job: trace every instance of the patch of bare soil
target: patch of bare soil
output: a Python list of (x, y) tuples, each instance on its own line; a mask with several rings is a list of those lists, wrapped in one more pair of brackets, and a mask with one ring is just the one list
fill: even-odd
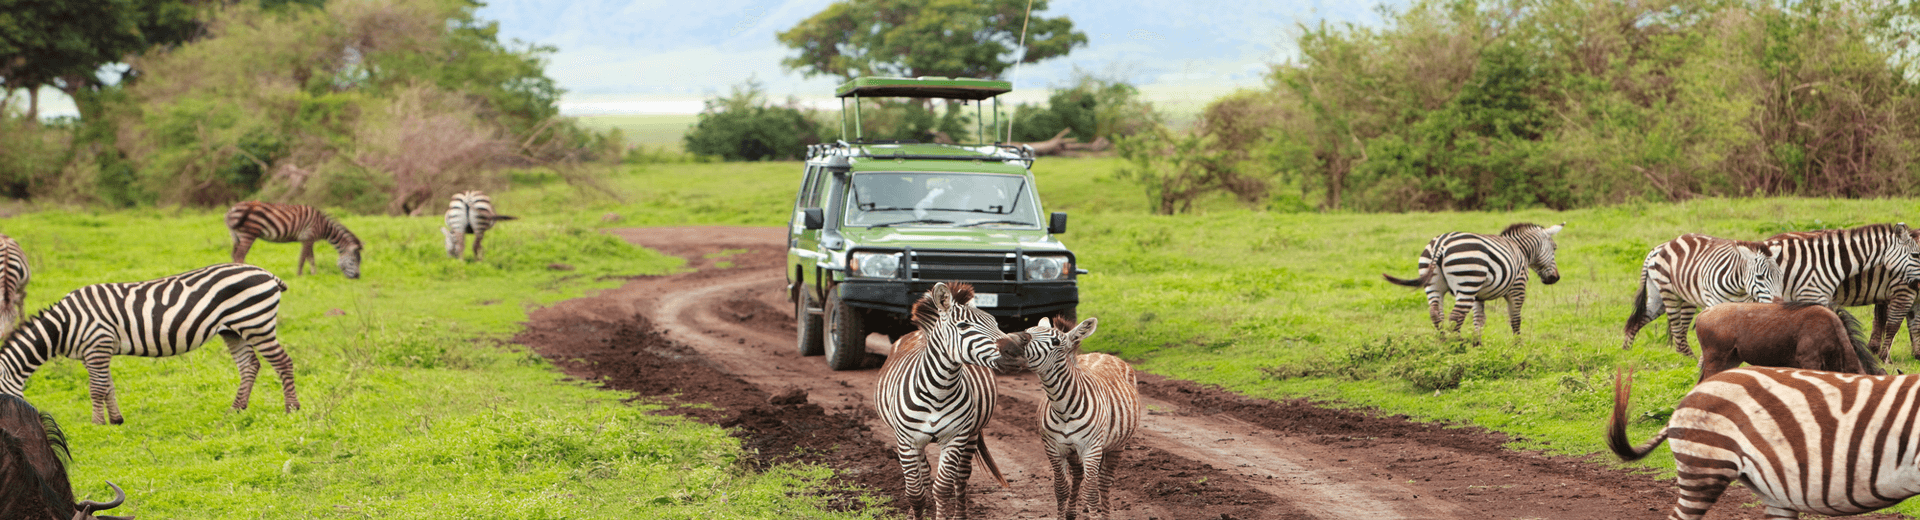
[[(1257, 400), (1208, 386), (1141, 373), (1140, 389), (1149, 414), (1125, 452), (1111, 496), (1115, 519), (1549, 518), (1560, 520), (1663, 518), (1675, 501), (1671, 481), (1611, 468), (1593, 460), (1505, 450), (1507, 436), (1473, 427), (1418, 422), (1365, 410), (1324, 408), (1306, 400)], [(517, 341), (545, 355), (572, 376), (640, 394), (669, 407), (661, 411), (727, 427), (750, 449), (751, 464), (808, 463), (835, 468), (839, 487), (834, 496), (846, 508), (849, 489), (898, 498), (903, 484), (888, 428), (874, 416), (870, 399), (878, 370), (830, 371), (819, 358), (800, 358), (794, 350), (794, 320), (784, 292), (784, 230), (777, 228), (700, 227), (616, 230), (630, 242), (690, 259), (688, 273), (637, 278), (622, 287), (536, 311)], [(1050, 470), (1038, 437), (1038, 404), (1044, 397), (1031, 373), (999, 376), (1001, 399), (987, 433), (990, 447), (1013, 488), (1000, 489), (977, 463), (970, 490), (975, 510), (990, 518), (1055, 518)], [(1738, 487), (1723, 498), (1709, 519), (1762, 518), (1753, 495)], [(877, 362), (890, 348), (876, 335), (867, 345)]]

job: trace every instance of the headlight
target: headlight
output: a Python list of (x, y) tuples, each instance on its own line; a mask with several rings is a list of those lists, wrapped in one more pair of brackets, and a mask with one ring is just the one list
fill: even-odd
[(1024, 256), (1027, 280), (1057, 280), (1064, 279), (1071, 270), (1071, 262), (1064, 256), (1046, 255), (1048, 256)]
[(897, 276), (900, 264), (900, 255), (896, 253), (855, 252), (849, 267), (850, 271), (857, 276), (876, 278), (891, 278)]

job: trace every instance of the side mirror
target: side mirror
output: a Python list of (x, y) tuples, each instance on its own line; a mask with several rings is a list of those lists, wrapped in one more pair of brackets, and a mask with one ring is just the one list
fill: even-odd
[(1063, 212), (1053, 212), (1050, 216), (1048, 230), (1048, 234), (1061, 234), (1065, 232), (1067, 228), (1067, 213)]
[(824, 228), (824, 217), (822, 208), (805, 208), (802, 210), (803, 216), (803, 224), (806, 230), (818, 230)]

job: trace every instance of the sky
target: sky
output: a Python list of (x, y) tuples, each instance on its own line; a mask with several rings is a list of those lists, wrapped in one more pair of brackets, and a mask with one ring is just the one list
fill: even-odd
[[(559, 106), (563, 115), (698, 113), (705, 98), (724, 94), (751, 78), (761, 82), (775, 99), (794, 97), (815, 106), (838, 108), (830, 93), (841, 81), (828, 77), (809, 78), (783, 69), (780, 60), (796, 54), (777, 43), (774, 36), (829, 6), (834, 0), (487, 0), (476, 16), (499, 22), (499, 39), (554, 47), (545, 72), (565, 90)], [(1014, 80), (1014, 92), (1002, 98), (1014, 102), (1043, 101), (1049, 88), (1066, 86), (1077, 70), (1131, 82), (1160, 107), (1197, 106), (1237, 88), (1262, 87), (1268, 67), (1291, 58), (1298, 25), (1329, 21), (1378, 25), (1377, 0), (1051, 0), (1035, 16), (1068, 17), (1090, 40), (1063, 57), (1014, 68), (1005, 79)], [(71, 101), (50, 88), (42, 94), (42, 116), (75, 115)]]
[[(556, 46), (546, 72), (564, 88), (561, 113), (572, 115), (611, 113), (697, 113), (705, 97), (726, 94), (731, 87), (756, 78), (775, 98), (796, 97), (815, 104), (829, 101), (838, 78), (808, 77), (784, 70), (780, 60), (798, 54), (777, 43), (774, 35), (825, 9), (834, 0), (710, 0), (698, 2), (651, 0), (581, 0), (556, 4), (548, 0), (491, 0), (476, 15), (500, 22), (500, 38)], [(1035, 16), (1069, 17), (1090, 42), (1062, 57), (1011, 70), (1015, 101), (1043, 99), (1046, 88), (1066, 85), (1077, 70), (1130, 81), (1152, 96), (1194, 96), (1208, 99), (1236, 88), (1262, 86), (1268, 67), (1291, 56), (1297, 24), (1322, 21), (1377, 24), (1376, 0), (1346, 1), (1330, 0), (1246, 1), (1242, 0), (1052, 0)]]

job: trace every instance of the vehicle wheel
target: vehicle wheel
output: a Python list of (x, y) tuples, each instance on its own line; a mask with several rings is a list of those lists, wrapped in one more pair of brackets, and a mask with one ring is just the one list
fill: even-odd
[(809, 313), (808, 309), (813, 306), (810, 291), (802, 287), (795, 302), (795, 309), (798, 351), (801, 356), (817, 356), (824, 354), (823, 345), (822, 317), (818, 314)]
[(867, 333), (864, 326), (863, 317), (858, 311), (846, 305), (836, 291), (831, 291), (824, 310), (826, 331), (824, 348), (827, 364), (832, 370), (850, 370), (859, 368), (866, 357), (865, 340)]

